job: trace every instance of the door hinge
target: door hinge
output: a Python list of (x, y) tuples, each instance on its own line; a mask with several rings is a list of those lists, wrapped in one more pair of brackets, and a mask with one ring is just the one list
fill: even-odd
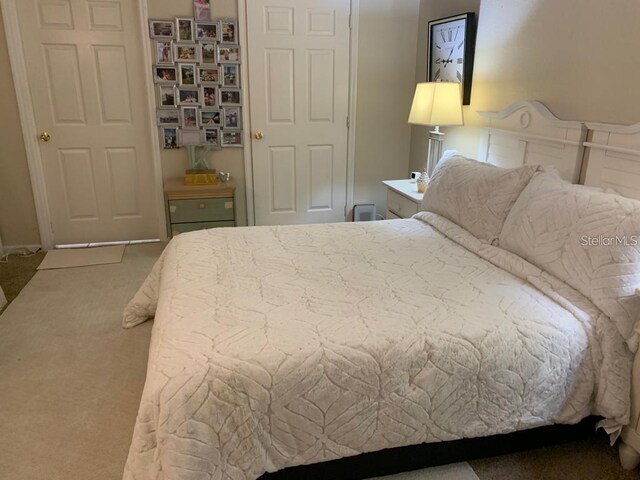
[(349, 128), (350, 128), (350, 120), (349, 116), (347, 116), (346, 121), (346, 127)]
[(344, 217), (348, 216), (347, 215), (347, 207), (348, 206), (344, 205)]
[(348, 28), (351, 29), (352, 27), (352, 16), (353, 15), (349, 14), (348, 21)]

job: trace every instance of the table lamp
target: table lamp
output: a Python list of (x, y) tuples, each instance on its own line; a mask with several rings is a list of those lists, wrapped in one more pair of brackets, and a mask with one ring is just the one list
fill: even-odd
[(428, 152), (426, 166), (429, 177), (441, 156), (444, 133), (439, 130), (439, 126), (456, 126), (463, 125), (461, 89), (459, 83), (441, 82), (426, 82), (417, 84), (408, 123), (418, 125), (433, 126), (435, 130), (429, 131), (428, 144)]

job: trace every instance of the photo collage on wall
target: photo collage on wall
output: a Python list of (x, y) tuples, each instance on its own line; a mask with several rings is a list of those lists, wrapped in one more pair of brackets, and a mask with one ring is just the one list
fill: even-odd
[(238, 43), (237, 23), (234, 19), (204, 20), (210, 17), (210, 9), (205, 11), (195, 11), (195, 18), (176, 18), (172, 20), (150, 20), (149, 24), (154, 53), (153, 76), (156, 86), (157, 124), (160, 128), (161, 143), (164, 149), (172, 149), (194, 145), (225, 147), (242, 147), (242, 92), (240, 86), (240, 47)]

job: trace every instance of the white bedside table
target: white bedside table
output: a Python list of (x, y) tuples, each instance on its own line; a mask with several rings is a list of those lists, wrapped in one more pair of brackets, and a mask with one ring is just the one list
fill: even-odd
[(418, 193), (416, 182), (408, 179), (400, 180), (386, 180), (382, 182), (387, 188), (387, 206), (386, 219), (409, 218), (418, 212), (422, 210), (421, 205), (423, 197), (423, 193)]

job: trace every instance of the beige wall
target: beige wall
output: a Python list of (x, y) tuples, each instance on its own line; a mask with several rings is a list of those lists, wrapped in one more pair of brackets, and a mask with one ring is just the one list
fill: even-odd
[(407, 121), (414, 90), (415, 62), (417, 44), (419, 0), (360, 0), (356, 135), (355, 181), (354, 203), (375, 203), (379, 214), (384, 215), (386, 208), (386, 190), (380, 181), (406, 177), (409, 167), (411, 128)]
[[(526, 99), (541, 101), (560, 119), (597, 121), (628, 124), (640, 121), (640, 90), (638, 84), (640, 65), (636, 51), (640, 41), (640, 2), (625, 0), (583, 0), (576, 2), (565, 0), (482, 0), (479, 15), (479, 23), (471, 105), (465, 109), (465, 127), (450, 128), (444, 147), (458, 149), (466, 155), (477, 157), (480, 118), (475, 112), (479, 110), (501, 110), (514, 101)], [(423, 153), (412, 149), (412, 160)]]
[(3, 93), (0, 97), (0, 110), (2, 114), (0, 122), (0, 236), (5, 247), (15, 245), (40, 245), (40, 238), (37, 222), (26, 156), (15, 93), (9, 62), (7, 47), (1, 13), (0, 11), (0, 66), (0, 88)]

